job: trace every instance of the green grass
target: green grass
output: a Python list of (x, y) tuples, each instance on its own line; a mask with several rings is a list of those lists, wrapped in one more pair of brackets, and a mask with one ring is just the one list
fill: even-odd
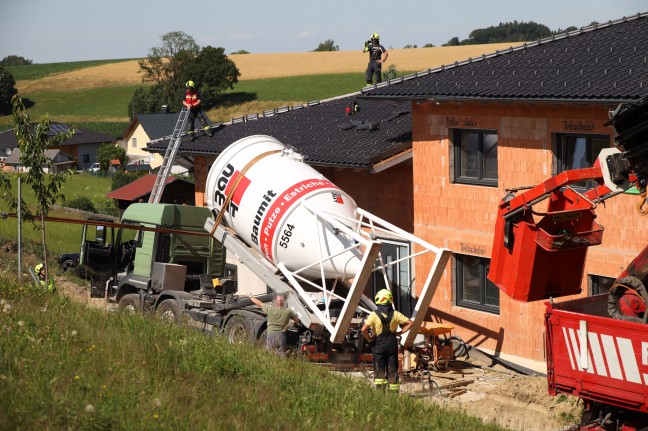
[(21, 96), (29, 101), (25, 106), (28, 106), (27, 113), (34, 118), (39, 117), (48, 112), (53, 119), (64, 116), (87, 119), (92, 122), (102, 119), (128, 118), (128, 105), (138, 85), (129, 85), (127, 86), (107, 87), (92, 89), (85, 89), (65, 91), (30, 92), (26, 91)]
[[(305, 102), (330, 98), (358, 91), (365, 86), (365, 78), (363, 73), (347, 73), (343, 74), (309, 75), (293, 77), (247, 80), (238, 82), (233, 90), (229, 90), (226, 94), (238, 95), (243, 99), (247, 98), (252, 100), (267, 101), (301, 101)], [(411, 72), (403, 72), (398, 75), (404, 75)]]
[(168, 325), (147, 317), (91, 309), (58, 295), (19, 285), (6, 273), (0, 276), (0, 334), (0, 421), (4, 429), (153, 430), (291, 430), (373, 430), (377, 429), (456, 430), (500, 430), (496, 425), (485, 425), (478, 419), (404, 396), (376, 392), (364, 381), (334, 375), (325, 368), (297, 359), (282, 359), (249, 344), (229, 345), (219, 336), (207, 336), (186, 327)]
[(93, 122), (75, 122), (72, 124), (76, 127), (94, 131), (99, 133), (103, 133), (116, 138), (121, 139), (123, 134), (130, 123), (126, 121), (124, 122), (104, 122), (97, 121)]
[[(67, 201), (83, 195), (89, 197), (97, 208), (100, 203), (109, 200), (104, 195), (110, 191), (111, 178), (94, 176), (85, 174), (77, 174), (70, 177), (61, 190)], [(55, 256), (68, 252), (73, 252), (78, 250), (80, 246), (82, 226), (77, 224), (46, 222), (46, 239), (48, 251)], [(17, 218), (0, 219), (0, 243), (5, 243), (11, 241), (17, 241)], [(23, 223), (23, 239), (24, 243), (41, 244), (41, 231), (35, 228), (29, 223)], [(33, 191), (23, 183), (22, 191), (24, 200), (30, 204), (35, 202)], [(50, 213), (51, 216), (74, 218), (81, 218), (68, 212), (55, 210)], [(15, 175), (12, 175), (13, 190), (14, 196), (17, 190)], [(5, 202), (0, 202), (0, 211), (7, 211), (8, 209)]]
[(75, 70), (91, 67), (120, 62), (132, 60), (133, 59), (115, 59), (111, 60), (97, 60), (87, 61), (67, 62), (25, 65), (17, 66), (3, 66), (13, 77), (15, 81), (24, 80), (33, 80), (60, 73), (69, 72)]

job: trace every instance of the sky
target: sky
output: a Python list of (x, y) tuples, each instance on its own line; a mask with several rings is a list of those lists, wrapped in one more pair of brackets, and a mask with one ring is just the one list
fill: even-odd
[(380, 34), (382, 44), (388, 49), (402, 48), (406, 45), (444, 44), (453, 37), (466, 40), (472, 30), (515, 20), (543, 24), (553, 30), (590, 25), (591, 21), (604, 22), (648, 11), (648, 3), (644, 0), (499, 0), (495, 1), (473, 0), (390, 0), (330, 0), (315, 2), (305, 0), (245, 1), (215, 1), (189, 2), (162, 0), (0, 0), (0, 59), (10, 55), (18, 55), (37, 63), (146, 57), (151, 47), (161, 46), (160, 36), (172, 31), (182, 31), (193, 38), (199, 46), (224, 47), (227, 54), (242, 50), (254, 53), (304, 52), (313, 50), (322, 42), (332, 39), (341, 50), (361, 50), (365, 42), (374, 31)]

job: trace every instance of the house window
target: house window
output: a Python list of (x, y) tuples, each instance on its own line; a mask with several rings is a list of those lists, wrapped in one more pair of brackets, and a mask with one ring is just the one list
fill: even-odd
[(90, 163), (90, 155), (88, 154), (83, 154), (82, 157), (82, 162), (85, 163)]
[[(393, 296), (395, 309), (408, 316), (413, 312), (415, 301), (412, 290), (412, 281), (410, 264), (411, 260), (407, 259), (397, 262), (396, 261), (410, 255), (410, 243), (383, 240), (380, 255), (383, 265), (386, 265), (384, 274), (382, 270), (375, 270), (371, 275), (365, 293), (373, 299), (376, 293), (380, 290), (386, 288), (385, 277)], [(376, 266), (380, 266), (380, 259), (376, 261)]]
[(455, 254), (456, 266), (456, 304), (463, 307), (485, 311), (499, 315), (499, 289), (491, 282), (487, 279), (490, 263), (489, 259), (468, 255)]
[(498, 137), (496, 131), (465, 130), (455, 129), (453, 133), (454, 153), (454, 181), (457, 183), (497, 186), (498, 172), (498, 162), (497, 157)]
[(597, 275), (592, 274), (588, 274), (588, 284), (591, 295), (596, 295), (604, 293), (608, 293), (610, 289), (614, 284), (615, 278)]
[[(610, 147), (610, 137), (606, 135), (587, 135), (565, 134), (558, 134), (556, 137), (556, 174), (569, 170), (587, 168), (592, 166), (596, 160), (601, 150)], [(578, 189), (589, 189), (596, 186), (595, 182), (591, 180), (573, 184), (572, 186)]]
[(136, 137), (132, 137), (130, 141), (131, 141), (131, 148), (137, 148), (137, 139)]

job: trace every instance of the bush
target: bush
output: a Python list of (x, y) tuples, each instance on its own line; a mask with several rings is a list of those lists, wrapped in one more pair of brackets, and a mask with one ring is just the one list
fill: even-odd
[(134, 181), (147, 174), (147, 172), (141, 172), (139, 173), (135, 172), (131, 173), (125, 172), (116, 172), (112, 178), (111, 191), (116, 190)]
[(119, 217), (119, 210), (117, 206), (116, 201), (112, 199), (105, 199), (107, 200), (100, 201), (97, 206), (97, 211), (101, 214), (114, 217)]
[(65, 207), (72, 208), (84, 211), (96, 213), (96, 209), (91, 199), (85, 196), (79, 196), (65, 203)]
[(388, 67), (387, 71), (383, 72), (383, 80), (387, 81), (398, 77), (398, 72), (396, 67), (393, 63)]

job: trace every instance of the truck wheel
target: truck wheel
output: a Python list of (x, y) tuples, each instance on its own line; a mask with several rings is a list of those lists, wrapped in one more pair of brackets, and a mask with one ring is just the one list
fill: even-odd
[(76, 267), (77, 266), (76, 262), (72, 259), (65, 259), (60, 265), (60, 270), (61, 268), (62, 272), (66, 272), (70, 269), (72, 269)]
[(119, 309), (123, 310), (127, 313), (132, 314), (139, 312), (140, 306), (139, 295), (136, 293), (125, 294), (119, 301), (118, 304)]
[(174, 299), (164, 299), (159, 305), (156, 310), (156, 313), (160, 320), (170, 323), (175, 323), (180, 324), (182, 321), (182, 313), (178, 301)]
[(235, 315), (228, 320), (225, 328), (225, 332), (227, 339), (229, 343), (234, 344), (254, 341), (254, 334), (252, 334), (252, 329), (247, 320), (241, 316)]
[(257, 340), (257, 344), (262, 347), (264, 347), (266, 346), (267, 338), (267, 328), (264, 328), (260, 334), (259, 335)]

